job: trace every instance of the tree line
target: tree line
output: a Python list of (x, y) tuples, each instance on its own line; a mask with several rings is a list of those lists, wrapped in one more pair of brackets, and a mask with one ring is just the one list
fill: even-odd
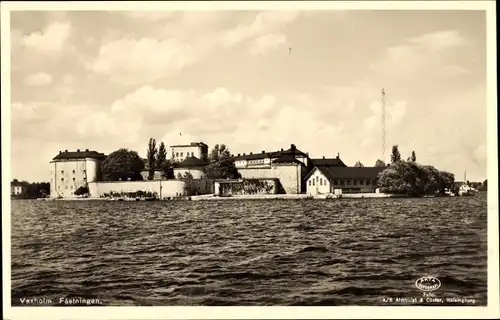
[(414, 150), (411, 155), (407, 160), (403, 160), (397, 144), (392, 147), (391, 160), (391, 164), (378, 175), (378, 182), (381, 192), (395, 194), (403, 194), (413, 196), (419, 196), (429, 194), (444, 194), (445, 189), (453, 189), (455, 177), (452, 173), (439, 170), (433, 166), (429, 165), (424, 165), (417, 163)]
[[(121, 148), (108, 155), (106, 159), (102, 162), (100, 168), (102, 180), (107, 181), (125, 181), (130, 180), (132, 181), (143, 180), (141, 173), (146, 167), (144, 161), (136, 151), (123, 148)], [(207, 158), (203, 157), (201, 160), (207, 163), (205, 170), (207, 178), (214, 179), (232, 179), (241, 177), (234, 164), (234, 161), (229, 149), (225, 144), (215, 144)], [(155, 176), (155, 172), (160, 171), (162, 179), (175, 179), (174, 170), (178, 164), (168, 158), (165, 144), (161, 141), (157, 148), (156, 139), (150, 138), (147, 146), (146, 159), (148, 173), (147, 180), (153, 180)]]
[(22, 193), (19, 195), (15, 195), (12, 197), (23, 199), (34, 199), (48, 196), (50, 193), (50, 182), (37, 182), (31, 183), (27, 181), (20, 181), (17, 179), (13, 179), (12, 183), (15, 185), (19, 185), (22, 186)]

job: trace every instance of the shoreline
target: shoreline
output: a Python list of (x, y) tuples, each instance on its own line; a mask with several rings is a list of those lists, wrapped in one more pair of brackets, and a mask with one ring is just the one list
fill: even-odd
[(443, 196), (428, 196), (414, 197), (405, 195), (374, 193), (353, 193), (338, 195), (330, 194), (324, 195), (296, 194), (271, 194), (249, 195), (216, 196), (218, 195), (213, 194), (177, 197), (170, 197), (162, 199), (128, 198), (98, 198), (94, 197), (78, 198), (74, 197), (70, 198), (37, 198), (38, 201), (102, 201), (125, 202), (141, 202), (148, 201), (152, 202), (165, 201), (216, 201), (239, 200), (331, 200), (354, 199), (374, 199), (397, 198), (440, 198)]

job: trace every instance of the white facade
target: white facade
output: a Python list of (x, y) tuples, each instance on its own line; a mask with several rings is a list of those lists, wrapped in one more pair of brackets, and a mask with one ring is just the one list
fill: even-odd
[(309, 176), (306, 182), (306, 193), (312, 195), (333, 193), (333, 189), (328, 179), (321, 171), (317, 169), (313, 169), (313, 173)]
[(18, 195), (22, 194), (23, 190), (22, 186), (11, 186), (11, 195)]
[(80, 187), (86, 186), (88, 182), (93, 182), (97, 180), (100, 161), (92, 158), (84, 158), (80, 159), (61, 159), (50, 161), (50, 188), (51, 186), (50, 195), (52, 198), (67, 197), (75, 197), (74, 192)]
[[(273, 161), (277, 159), (279, 157), (270, 157), (270, 156), (266, 154), (261, 158), (248, 160), (244, 159), (240, 159), (235, 161), (235, 164), (236, 168), (249, 168), (268, 167), (270, 168)], [(308, 161), (307, 157), (298, 155), (294, 158), (302, 162), (306, 166), (308, 165)]]
[(172, 161), (176, 162), (180, 162), (184, 160), (188, 157), (195, 157), (199, 159), (203, 159), (203, 157), (208, 155), (208, 148), (203, 144), (193, 143), (189, 145), (178, 145), (170, 146), (170, 157)]

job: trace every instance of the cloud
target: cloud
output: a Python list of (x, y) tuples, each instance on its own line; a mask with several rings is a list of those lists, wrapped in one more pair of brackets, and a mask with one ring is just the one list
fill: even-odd
[[(92, 71), (109, 77), (113, 81), (122, 85), (149, 84), (159, 79), (174, 76), (186, 68), (195, 64), (221, 49), (228, 49), (250, 39), (256, 38), (252, 52), (263, 52), (287, 40), (284, 35), (277, 33), (281, 28), (290, 23), (299, 15), (295, 12), (283, 11), (285, 12), (262, 12), (258, 14), (250, 21), (241, 22), (235, 27), (223, 29), (217, 22), (217, 13), (201, 12), (185, 13), (177, 19), (171, 19), (169, 23), (165, 25), (166, 35), (158, 39), (152, 36), (119, 38), (114, 37), (106, 43), (102, 43), (94, 60), (86, 64), (87, 68)], [(153, 19), (154, 15), (141, 12), (132, 16), (136, 19)]]
[(250, 54), (255, 55), (263, 55), (279, 47), (283, 47), (283, 50), (288, 50), (288, 47), (283, 46), (287, 43), (287, 37), (282, 34), (267, 34), (269, 35), (264, 35), (257, 38), (252, 45), (250, 49)]
[(46, 86), (51, 84), (52, 82), (52, 75), (46, 73), (40, 72), (41, 73), (32, 74), (26, 77), (25, 80), (25, 84), (29, 86)]
[(401, 77), (412, 77), (419, 72), (431, 72), (438, 75), (445, 76), (454, 76), (469, 73), (464, 67), (453, 64), (449, 61), (449, 55), (454, 53), (452, 50), (456, 50), (469, 44), (457, 31), (451, 30), (441, 31), (423, 34), (416, 37), (410, 38), (403, 42), (387, 48), (380, 60), (371, 64), (370, 68), (376, 72), (382, 72)]
[(40, 52), (49, 54), (54, 53), (60, 52), (64, 47), (65, 42), (67, 41), (70, 36), (71, 32), (71, 24), (68, 22), (53, 22), (46, 27), (42, 32), (35, 32), (25, 36), (22, 39), (22, 43), (25, 47), (34, 49)]

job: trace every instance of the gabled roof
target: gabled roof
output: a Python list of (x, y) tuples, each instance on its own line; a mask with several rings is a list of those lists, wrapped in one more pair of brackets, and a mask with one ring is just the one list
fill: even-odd
[(285, 154), (280, 156), (275, 160), (274, 159), (273, 163), (295, 163), (299, 164), (304, 165), (302, 162), (296, 159), (291, 155), (290, 155)]
[(312, 166), (339, 166), (346, 167), (346, 166), (340, 158), (322, 158), (318, 159), (311, 159), (311, 162)]
[(56, 156), (52, 159), (55, 160), (62, 160), (79, 159), (90, 158), (102, 160), (106, 158), (106, 154), (100, 153), (96, 151), (90, 151), (87, 149), (84, 151), (67, 151), (61, 152)]
[(287, 155), (294, 156), (292, 155), (299, 156), (308, 157), (308, 155), (298, 149), (293, 145), (291, 145), (291, 147), (287, 150), (285, 150), (281, 149), (280, 151), (268, 152), (264, 152), (252, 154), (246, 154), (235, 156), (232, 158), (235, 160), (252, 160), (268, 158), (279, 158), (280, 156)]
[(198, 167), (203, 167), (207, 165), (208, 163), (194, 156), (189, 156), (191, 157), (188, 157), (177, 165), (177, 168), (181, 168)]
[(19, 186), (24, 186), (24, 184), (19, 181), (11, 181), (11, 185), (12, 187)]
[(317, 166), (306, 176), (305, 180), (309, 179), (315, 170), (318, 170), (330, 180), (337, 179), (372, 179), (377, 178), (379, 173), (386, 169), (386, 167), (353, 167), (331, 166), (330, 167), (324, 166)]

